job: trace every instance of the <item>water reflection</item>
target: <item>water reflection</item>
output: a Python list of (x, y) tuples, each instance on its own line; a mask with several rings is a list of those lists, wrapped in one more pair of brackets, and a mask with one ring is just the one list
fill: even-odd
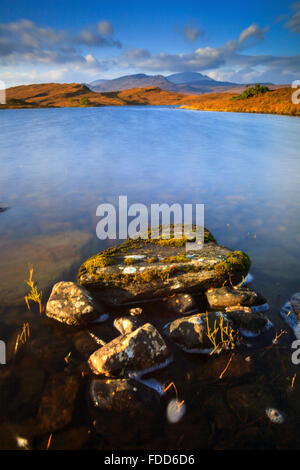
[[(0, 148), (1, 152), (0, 205), (10, 209), (0, 214), (0, 299), (1, 305), (0, 338), (9, 341), (8, 354), (12, 354), (15, 339), (24, 321), (29, 321), (32, 329), (34, 354), (25, 355), (6, 376), (2, 368), (0, 378), (9, 387), (0, 392), (1, 402), (5, 403), (11, 390), (19, 390), (8, 411), (9, 419), (15, 422), (34, 419), (45, 380), (44, 373), (61, 372), (65, 365), (55, 361), (58, 351), (67, 355), (73, 343), (80, 353), (91, 347), (88, 339), (45, 324), (35, 313), (13, 305), (22, 299), (29, 265), (33, 266), (40, 285), (44, 290), (58, 280), (74, 279), (76, 271), (82, 260), (105, 246), (95, 236), (96, 208), (100, 202), (117, 202), (118, 195), (128, 195), (128, 203), (204, 203), (206, 225), (221, 244), (248, 252), (253, 262), (254, 287), (266, 297), (271, 307), (270, 316), (276, 328), (286, 328), (278, 315), (279, 309), (294, 292), (299, 291), (300, 267), (300, 165), (298, 143), (300, 121), (292, 117), (187, 111), (167, 108), (115, 107), (111, 108), (27, 110), (7, 110), (1, 112)], [(165, 371), (161, 371), (160, 383), (175, 381), (190, 410), (181, 423), (183, 432), (178, 434), (178, 428), (163, 428), (158, 437), (152, 436), (149, 442), (152, 448), (197, 447), (232, 448), (239, 438), (241, 448), (253, 443), (256, 448), (277, 446), (281, 439), (280, 431), (272, 430), (266, 435), (260, 423), (267, 425), (266, 409), (287, 404), (290, 414), (284, 426), (285, 446), (292, 445), (295, 432), (293, 418), (298, 402), (298, 392), (287, 395), (287, 379), (294, 375), (290, 361), (290, 336), (286, 335), (280, 348), (254, 354), (250, 363), (244, 360), (253, 354), (246, 351), (232, 361), (230, 378), (225, 376), (220, 385), (216, 380), (228, 362), (228, 356), (215, 360), (191, 358), (179, 369), (176, 361)], [(68, 430), (55, 437), (65, 449), (70, 436), (77, 436), (76, 429), (84, 434), (83, 443), (88, 440), (83, 411)], [(4, 436), (12, 424), (4, 424), (0, 430), (0, 435)], [(96, 440), (94, 446), (113, 446), (112, 442), (100, 443)], [(44, 449), (48, 438), (44, 437), (38, 443)], [(51, 336), (51, 343), (45, 351), (45, 344)], [(256, 397), (258, 383), (262, 394)]]

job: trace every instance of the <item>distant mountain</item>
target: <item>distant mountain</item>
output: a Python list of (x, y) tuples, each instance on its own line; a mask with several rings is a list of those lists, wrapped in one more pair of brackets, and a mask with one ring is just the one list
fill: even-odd
[(152, 75), (154, 76), (143, 74), (136, 74), (132, 75), (129, 75), (110, 80), (98, 80), (94, 81), (89, 84), (89, 88), (94, 91), (101, 92), (119, 91), (129, 89), (135, 88), (154, 87), (158, 87), (164, 90), (171, 91), (176, 91), (176, 85), (167, 80), (164, 76), (160, 75)]
[(194, 72), (185, 72), (181, 73), (177, 73), (167, 76), (166, 79), (175, 84), (190, 84), (194, 82), (208, 81), (212, 82), (216, 81), (215, 80), (207, 76), (200, 73)]
[(239, 91), (244, 89), (246, 85), (223, 81), (218, 81), (200, 73), (192, 72), (185, 72), (181, 73), (176, 73), (168, 76), (156, 75), (136, 74), (123, 76), (113, 79), (102, 79), (96, 80), (86, 85), (91, 90), (95, 92), (111, 92), (127, 90), (137, 88), (156, 87), (166, 91), (194, 95), (214, 92)]

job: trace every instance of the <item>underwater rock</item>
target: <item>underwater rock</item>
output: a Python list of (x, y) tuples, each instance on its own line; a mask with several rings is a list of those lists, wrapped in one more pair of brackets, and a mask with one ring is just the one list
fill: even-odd
[[(227, 281), (229, 272), (233, 282), (240, 282), (247, 273), (250, 267), (250, 259), (246, 254), (240, 251), (233, 251), (217, 244), (209, 231), (205, 229), (205, 242), (202, 248), (190, 255), (186, 253), (185, 245), (187, 238), (176, 238), (177, 234), (171, 231), (173, 238), (167, 239), (158, 238), (154, 239), (128, 239), (122, 244), (108, 249), (95, 255), (83, 263), (79, 270), (77, 282), (89, 289), (101, 292), (101, 297), (106, 302), (114, 305), (145, 299), (162, 298), (182, 292), (186, 293), (204, 291), (211, 287), (220, 287)], [(128, 255), (135, 256), (129, 261), (133, 266), (128, 266)]]
[(194, 299), (192, 295), (183, 293), (179, 293), (181, 294), (174, 294), (164, 299), (163, 298), (163, 303), (166, 308), (174, 313), (181, 314), (185, 314), (192, 311), (196, 309), (196, 304)]
[(165, 329), (170, 338), (182, 349), (187, 352), (194, 353), (209, 353), (215, 349), (215, 352), (220, 352), (221, 349), (230, 349), (234, 348), (234, 332), (232, 324), (225, 314), (217, 312), (210, 312), (206, 313), (200, 313), (177, 319), (166, 326)]
[(30, 237), (23, 239), (21, 236), (17, 243), (15, 240), (7, 240), (5, 236), (0, 239), (1, 262), (0, 279), (1, 290), (0, 295), (1, 306), (24, 305), (24, 297), (28, 292), (28, 287), (24, 281), (26, 279), (28, 271), (28, 263), (35, 267), (34, 272), (34, 280), (36, 280), (38, 285), (38, 289), (43, 291), (43, 295), (50, 285), (63, 278), (64, 273), (69, 272), (70, 268), (80, 262), (80, 253), (81, 249), (91, 238), (91, 234), (83, 232), (77, 230), (73, 231), (63, 231), (65, 232), (44, 234)]
[(242, 335), (248, 337), (257, 336), (269, 329), (272, 325), (268, 318), (262, 314), (256, 313), (252, 313), (251, 309), (246, 307), (233, 307), (226, 310), (226, 316), (230, 319), (232, 323), (234, 328), (239, 330)]
[(115, 319), (113, 324), (116, 329), (123, 335), (128, 333), (132, 333), (135, 330), (147, 322), (146, 321), (145, 319), (144, 323), (140, 317), (119, 317)]
[(103, 311), (102, 307), (93, 300), (87, 290), (83, 287), (73, 282), (66, 282), (62, 281), (54, 285), (50, 296), (46, 306), (46, 315), (51, 318), (63, 323), (74, 326), (82, 325), (89, 321), (95, 320)]
[(96, 378), (92, 380), (89, 387), (89, 410), (92, 417), (93, 427), (95, 432), (104, 435), (112, 444), (114, 448), (122, 443), (126, 443), (141, 442), (161, 433), (162, 420), (161, 415), (160, 397), (157, 392), (141, 383), (131, 379), (108, 379), (104, 380)]
[(129, 310), (129, 314), (132, 316), (137, 316), (142, 314), (143, 313), (143, 309), (139, 307), (134, 307), (136, 308), (132, 308)]
[(39, 429), (45, 433), (52, 432), (62, 428), (71, 422), (74, 408), (75, 401), (79, 387), (79, 380), (77, 376), (73, 375), (67, 375), (63, 373), (57, 373), (49, 378), (46, 384), (37, 415)]
[(64, 357), (69, 353), (72, 348), (72, 342), (70, 337), (66, 334), (62, 335), (55, 334), (52, 332), (51, 336), (51, 340), (49, 340), (49, 334), (42, 334), (36, 338), (32, 339), (29, 343), (29, 348), (36, 357), (43, 362), (43, 367), (49, 370), (53, 368), (63, 367), (65, 363), (64, 362)]
[(149, 369), (158, 368), (165, 366), (167, 360), (171, 357), (163, 339), (157, 330), (150, 324), (148, 323), (132, 332), (116, 338), (104, 346), (93, 353), (90, 357), (88, 362), (92, 371), (96, 374), (103, 374), (107, 376), (119, 377), (123, 377), (133, 373), (140, 374)]
[(266, 410), (266, 414), (267, 416), (273, 424), (282, 424), (285, 420), (285, 416), (278, 410), (274, 408), (267, 408)]
[(266, 410), (270, 408), (277, 408), (277, 400), (273, 394), (274, 390), (269, 386), (265, 386), (260, 383), (256, 384), (247, 384), (231, 388), (227, 391), (226, 396), (227, 403), (234, 414), (238, 417), (241, 422), (249, 422), (259, 419), (265, 416), (267, 420)]
[(293, 295), (289, 301), (284, 304), (280, 311), (280, 314), (285, 321), (294, 332), (297, 339), (300, 339), (300, 292)]
[(219, 288), (213, 288), (209, 289), (206, 293), (207, 300), (210, 308), (213, 309), (221, 309), (226, 307), (237, 306), (254, 306), (261, 305), (266, 303), (266, 299), (259, 294), (245, 287), (228, 287), (224, 286)]
[(157, 410), (160, 406), (160, 396), (156, 391), (137, 381), (132, 379), (92, 379), (89, 389), (90, 397), (94, 406), (100, 409), (122, 413), (128, 413), (130, 414), (139, 412), (142, 414), (148, 409)]
[[(79, 450), (83, 448), (86, 444), (90, 438), (91, 431), (88, 426), (77, 426), (72, 428), (60, 431), (55, 433), (52, 437), (49, 449), (52, 450)], [(47, 448), (49, 440), (49, 436), (45, 436), (41, 441), (38, 447), (38, 450), (44, 450)]]
[(173, 399), (168, 403), (166, 413), (167, 419), (169, 423), (176, 423), (180, 421), (184, 415), (186, 411), (186, 407), (185, 403), (180, 403), (177, 399)]

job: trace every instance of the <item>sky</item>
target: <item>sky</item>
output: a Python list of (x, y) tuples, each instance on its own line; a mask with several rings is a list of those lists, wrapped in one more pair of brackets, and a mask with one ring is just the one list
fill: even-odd
[(269, 82), (281, 84), (287, 84), (300, 78), (300, 1), (293, 2), (278, 0), (227, 1), (177, 0), (144, 1), (58, 0), (0, 0), (0, 79), (6, 87), (23, 84), (53, 82), (65, 83), (69, 82), (86, 83), (99, 79), (108, 79), (135, 73), (145, 73), (151, 75), (191, 71), (200, 72), (214, 79), (239, 83)]

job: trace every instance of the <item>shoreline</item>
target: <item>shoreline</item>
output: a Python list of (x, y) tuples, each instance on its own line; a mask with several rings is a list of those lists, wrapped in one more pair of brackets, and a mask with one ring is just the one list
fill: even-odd
[(170, 106), (175, 107), (172, 109), (180, 109), (193, 111), (212, 112), (226, 113), (249, 114), (260, 114), (264, 115), (285, 116), (300, 118), (300, 108), (299, 110), (299, 114), (286, 113), (280, 112), (270, 112), (261, 110), (255, 111), (249, 110), (245, 111), (239, 110), (215, 109), (211, 109), (197, 108), (192, 106), (184, 105), (180, 106), (180, 105), (153, 104), (136, 104), (116, 105), (110, 104), (106, 105), (98, 104), (100, 105), (80, 106), (33, 106), (15, 107), (11, 106), (5, 107), (0, 104), (0, 110), (14, 110), (35, 109), (33, 110), (42, 109), (70, 109), (95, 108), (118, 107), (122, 107), (122, 108), (138, 106), (143, 107), (153, 107)]
[(0, 105), (0, 109), (36, 109), (101, 107), (108, 106), (175, 106), (181, 109), (221, 112), (254, 113), (292, 116), (300, 117), (300, 106), (292, 102), (293, 89), (288, 87), (272, 89), (265, 93), (241, 99), (235, 101), (236, 93), (230, 92), (220, 92), (191, 95), (163, 90), (157, 87), (135, 88), (120, 91), (108, 92), (93, 92), (83, 85), (79, 84), (58, 84), (50, 83), (35, 85), (25, 85), (6, 89), (6, 104)]

